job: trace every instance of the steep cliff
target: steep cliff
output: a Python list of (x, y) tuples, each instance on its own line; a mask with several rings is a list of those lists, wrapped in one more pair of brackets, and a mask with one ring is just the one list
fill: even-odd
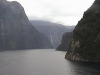
[(99, 62), (100, 62), (100, 0), (95, 0), (95, 1), (91, 7), (85, 12), (83, 17), (79, 22), (75, 28), (75, 30), (73, 32), (73, 37), (67, 53), (66, 54), (65, 58), (75, 60), (84, 61)]
[(67, 32), (63, 34), (61, 44), (55, 49), (62, 51), (67, 51), (68, 49), (68, 47), (71, 41), (72, 37), (72, 32)]
[(11, 2), (9, 2), (5, 0), (0, 0), (0, 50), (4, 50), (19, 49), (31, 49), (36, 48), (34, 49), (46, 48), (50, 48), (52, 47), (50, 41), (46, 38), (48, 37), (46, 37), (35, 29), (33, 25), (32, 27), (32, 25), (28, 19), (24, 11), (24, 9), (19, 3), (15, 1)]
[(61, 24), (54, 23), (47, 21), (35, 20), (31, 20), (31, 22), (37, 30), (44, 34), (44, 35), (48, 37), (48, 38), (51, 42), (54, 48), (56, 48), (60, 45), (62, 37), (62, 35), (66, 32), (72, 32), (74, 28), (74, 26), (65, 26)]

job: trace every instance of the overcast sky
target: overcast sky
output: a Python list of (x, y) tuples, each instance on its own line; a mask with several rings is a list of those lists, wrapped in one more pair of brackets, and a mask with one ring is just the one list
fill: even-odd
[[(24, 8), (26, 13), (29, 18), (29, 19), (38, 20), (38, 19), (41, 20), (48, 20), (53, 22), (60, 23), (66, 25), (76, 25), (78, 21), (82, 18), (84, 11), (85, 11), (91, 6), (94, 1), (95, 0), (15, 0), (17, 1), (21, 3), (21, 4)], [(14, 1), (12, 0), (7, 0), (10, 1)]]

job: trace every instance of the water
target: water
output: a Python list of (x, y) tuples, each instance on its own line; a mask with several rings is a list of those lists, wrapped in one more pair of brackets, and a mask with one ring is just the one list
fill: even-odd
[(57, 51), (53, 50), (44, 50), (40, 49), (42, 50), (28, 50), (14, 51), (10, 51), (0, 52), (0, 75), (100, 75), (100, 68), (99, 68), (100, 66), (96, 66), (96, 64), (90, 63), (77, 63), (69, 61), (65, 59), (64, 58), (66, 52)]

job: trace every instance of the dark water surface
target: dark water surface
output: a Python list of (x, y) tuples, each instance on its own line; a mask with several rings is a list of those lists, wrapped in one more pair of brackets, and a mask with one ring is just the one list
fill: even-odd
[(66, 52), (57, 51), (53, 50), (44, 50), (40, 49), (42, 50), (28, 50), (14, 51), (10, 51), (0, 52), (0, 75), (100, 75), (100, 67), (98, 62), (98, 64), (90, 63), (77, 63), (69, 61), (65, 59), (64, 58)]

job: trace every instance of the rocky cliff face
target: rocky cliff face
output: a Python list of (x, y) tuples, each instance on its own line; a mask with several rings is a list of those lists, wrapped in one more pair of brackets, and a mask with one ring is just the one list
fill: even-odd
[(30, 22), (27, 17), (24, 11), (24, 9), (19, 3), (15, 1), (11, 2), (9, 2), (5, 0), (0, 0), (0, 50), (4, 50), (19, 49), (31, 49), (36, 48), (34, 49), (46, 48), (50, 48), (52, 47), (51, 44), (47, 38), (42, 34), (35, 29)]
[(72, 37), (72, 32), (67, 32), (63, 34), (61, 44), (55, 49), (62, 51), (67, 51), (68, 49), (68, 47), (71, 41)]
[(51, 42), (54, 48), (56, 48), (60, 45), (62, 37), (62, 35), (66, 32), (72, 32), (74, 28), (74, 26), (65, 26), (60, 24), (54, 23), (47, 21), (35, 20), (31, 20), (31, 22), (37, 30), (44, 34), (44, 35), (48, 37), (48, 38)]
[(73, 32), (73, 37), (67, 53), (65, 57), (65, 58), (73, 60), (86, 61), (98, 62), (99, 61), (100, 63), (100, 0), (95, 0), (95, 1), (91, 7), (85, 12), (83, 17), (79, 22), (77, 26), (76, 26), (74, 31)]

